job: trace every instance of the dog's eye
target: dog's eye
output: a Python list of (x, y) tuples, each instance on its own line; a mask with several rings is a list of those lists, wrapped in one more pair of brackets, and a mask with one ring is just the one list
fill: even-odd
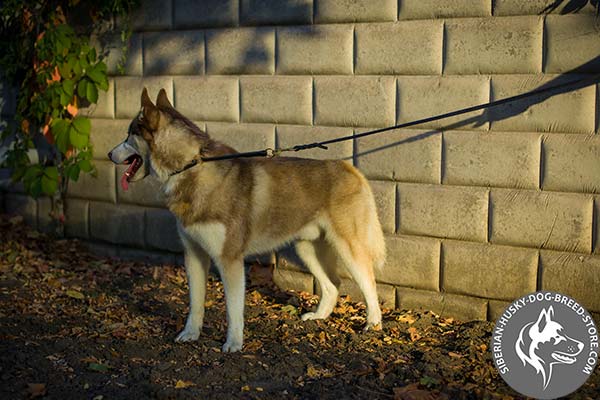
[(559, 336), (555, 336), (554, 338), (553, 336), (554, 343), (555, 345), (565, 340), (563, 337)]

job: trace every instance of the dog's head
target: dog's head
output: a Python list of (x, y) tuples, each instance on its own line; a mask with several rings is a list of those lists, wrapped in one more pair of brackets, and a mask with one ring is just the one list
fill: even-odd
[(169, 101), (164, 89), (160, 90), (155, 105), (150, 99), (147, 91), (144, 87), (141, 97), (141, 108), (139, 113), (130, 123), (127, 138), (108, 153), (109, 159), (117, 164), (125, 164), (129, 165), (121, 179), (121, 183), (124, 190), (128, 189), (129, 183), (141, 180), (150, 174), (157, 176), (159, 180), (166, 181), (172, 173), (178, 171), (193, 160), (199, 161), (201, 149), (211, 141), (206, 134), (190, 121), (175, 110)]
[(521, 329), (518, 340), (516, 344), (516, 351), (523, 364), (528, 364), (535, 368), (537, 372), (542, 374), (544, 381), (544, 389), (549, 383), (553, 365), (558, 364), (572, 364), (576, 362), (576, 356), (582, 351), (584, 346), (582, 342), (567, 335), (563, 326), (554, 319), (554, 310), (552, 306), (542, 310), (537, 320), (526, 325)]

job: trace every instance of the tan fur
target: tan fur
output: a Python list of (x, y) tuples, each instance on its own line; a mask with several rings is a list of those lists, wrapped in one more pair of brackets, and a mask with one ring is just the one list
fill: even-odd
[[(182, 168), (194, 158), (235, 153), (232, 148), (211, 139), (172, 107), (162, 90), (155, 106), (142, 96), (143, 113), (140, 124), (144, 127), (143, 137), (148, 141), (150, 167), (164, 184), (168, 207), (178, 220), (186, 252), (186, 264), (189, 276), (204, 276), (199, 272), (191, 273), (189, 265), (200, 265), (193, 260), (187, 261), (193, 254), (205, 252), (215, 261), (224, 281), (228, 306), (229, 336), (223, 350), (234, 351), (241, 349), (240, 324), (233, 319), (236, 309), (229, 307), (231, 295), (239, 296), (240, 284), (243, 298), (243, 277), (239, 277), (243, 258), (252, 253), (269, 251), (291, 242), (297, 242), (296, 249), (322, 287), (323, 299), (316, 312), (307, 314), (302, 319), (325, 318), (333, 308), (339, 282), (336, 272), (338, 266), (347, 268), (365, 295), (368, 307), (368, 325), (378, 325), (381, 319), (375, 286), (374, 268), (382, 266), (385, 256), (385, 244), (372, 193), (367, 181), (357, 169), (342, 161), (326, 161), (283, 157), (271, 159), (247, 158), (200, 163), (194, 167), (173, 176), (169, 174)], [(196, 304), (189, 316), (186, 328), (177, 339), (184, 341), (196, 339), (204, 307)], [(200, 301), (197, 289), (191, 296), (191, 303)], [(152, 124), (144, 123), (144, 118), (152, 118)]]

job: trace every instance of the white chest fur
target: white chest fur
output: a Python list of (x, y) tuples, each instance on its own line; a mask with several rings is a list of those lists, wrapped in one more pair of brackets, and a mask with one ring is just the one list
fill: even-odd
[(217, 222), (211, 222), (209, 223), (198, 223), (184, 228), (185, 233), (189, 239), (198, 244), (208, 253), (211, 258), (215, 259), (219, 259), (222, 253), (226, 235), (226, 228), (224, 224)]

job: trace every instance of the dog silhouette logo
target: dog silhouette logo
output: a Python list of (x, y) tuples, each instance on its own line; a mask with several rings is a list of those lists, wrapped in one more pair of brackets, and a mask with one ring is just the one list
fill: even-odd
[(583, 342), (566, 335), (565, 329), (561, 323), (555, 320), (553, 307), (551, 306), (546, 309), (542, 309), (536, 321), (531, 322), (527, 324), (520, 330), (518, 339), (515, 345), (515, 349), (517, 354), (524, 366), (528, 365), (534, 368), (539, 375), (540, 373), (543, 381), (543, 389), (546, 389), (551, 380), (553, 370), (556, 365), (572, 365), (577, 361), (577, 357), (582, 351), (584, 346)]
[(493, 333), (490, 347), (495, 364), (500, 374), (511, 388), (523, 395), (539, 399), (552, 399), (565, 396), (578, 390), (591, 375), (597, 363), (599, 348), (598, 333), (592, 317), (579, 302), (568, 296), (554, 292), (543, 291), (526, 295), (516, 300), (506, 308), (496, 323)]

